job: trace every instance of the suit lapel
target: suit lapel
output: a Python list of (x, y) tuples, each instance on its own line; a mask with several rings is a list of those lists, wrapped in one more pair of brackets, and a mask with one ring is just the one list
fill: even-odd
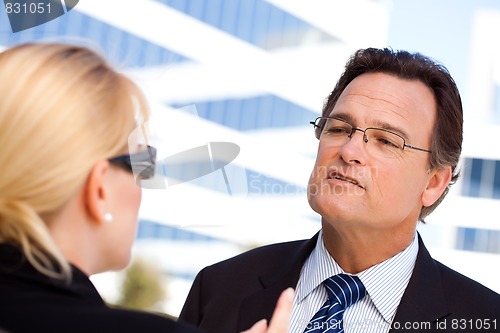
[[(442, 281), (440, 271), (437, 265), (428, 252), (419, 235), (419, 250), (412, 275), (397, 310), (393, 323), (393, 328), (389, 332), (407, 332), (409, 329), (403, 329), (405, 323), (432, 323), (434, 328), (437, 321), (450, 313), (447, 305), (442, 286)], [(400, 330), (396, 329), (400, 324)]]
[(272, 271), (266, 272), (259, 277), (262, 287), (262, 289), (246, 298), (242, 303), (240, 310), (240, 317), (238, 321), (238, 331), (246, 330), (259, 320), (265, 318), (269, 321), (270, 320), (278, 298), (282, 291), (289, 287), (295, 288), (298, 281), (303, 264), (315, 247), (319, 232), (314, 237), (306, 241), (300, 242), (293, 252), (291, 251), (289, 256), (283, 259), (282, 264), (278, 267), (274, 267)]
[[(427, 322), (435, 324), (438, 320), (450, 314), (442, 287), (442, 281), (440, 271), (436, 263), (432, 258), (419, 236), (419, 251), (411, 278), (399, 305), (393, 323), (400, 323), (400, 329), (393, 328), (389, 332), (407, 332), (403, 325), (407, 323)], [(290, 252), (290, 256), (283, 259), (283, 264), (260, 276), (262, 289), (252, 294), (243, 301), (239, 311), (240, 315), (238, 322), (238, 332), (247, 329), (259, 320), (264, 318), (270, 320), (278, 298), (282, 291), (289, 287), (295, 287), (298, 281), (303, 264), (317, 244), (318, 233), (312, 239), (299, 243), (295, 251)]]

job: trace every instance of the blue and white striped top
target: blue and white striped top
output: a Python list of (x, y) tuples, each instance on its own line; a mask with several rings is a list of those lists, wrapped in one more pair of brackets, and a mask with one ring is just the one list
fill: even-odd
[[(416, 235), (411, 244), (403, 251), (388, 259), (357, 274), (367, 290), (367, 294), (364, 298), (347, 309), (344, 315), (344, 328), (346, 333), (384, 333), (388, 332), (398, 306), (410, 279), (415, 263), (418, 250), (418, 243)], [(310, 320), (327, 299), (327, 294), (322, 285), (323, 280), (336, 274), (345, 273), (342, 269), (329, 254), (324, 245), (321, 231), (316, 246), (302, 268), (296, 290), (290, 326), (290, 333), (302, 333)]]

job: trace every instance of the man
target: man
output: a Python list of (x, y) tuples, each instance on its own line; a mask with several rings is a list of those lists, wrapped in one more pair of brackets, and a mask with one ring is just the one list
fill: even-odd
[[(309, 240), (272, 245), (256, 249), (204, 269), (197, 277), (179, 318), (204, 328), (208, 333), (232, 333), (245, 329), (261, 317), (270, 318), (277, 298), (285, 287), (296, 287), (290, 330), (294, 333), (331, 331), (338, 332), (403, 332), (423, 330), (445, 332), (458, 330), (473, 331), (483, 329), (498, 330), (500, 325), (500, 295), (432, 259), (415, 228), (442, 200), (458, 177), (457, 165), (461, 154), (463, 113), (459, 92), (453, 80), (445, 68), (423, 55), (385, 49), (366, 49), (357, 51), (348, 62), (345, 71), (325, 103), (322, 116), (313, 123), (319, 143), (316, 162), (309, 181), (308, 198), (310, 205), (322, 218), (322, 230)], [(332, 290), (327, 281), (335, 276), (350, 279), (349, 292), (358, 291), (355, 302), (334, 314), (320, 315), (320, 311), (330, 311), (334, 307), (332, 299), (353, 299), (353, 294)]]

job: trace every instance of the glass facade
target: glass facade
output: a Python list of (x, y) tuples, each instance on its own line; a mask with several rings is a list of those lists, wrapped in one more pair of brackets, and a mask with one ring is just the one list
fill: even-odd
[(462, 188), (462, 195), (474, 197), (500, 199), (500, 161), (495, 160), (472, 158), (464, 158), (463, 176), (464, 176)]
[(335, 40), (331, 36), (281, 9), (263, 0), (215, 0), (211, 1), (199, 0), (156, 0), (237, 38), (264, 49), (275, 49), (285, 47), (299, 46), (308, 40), (312, 35), (321, 40)]
[[(199, 117), (206, 119), (239, 131), (248, 131), (272, 128), (278, 128), (300, 126), (307, 126), (311, 120), (315, 119), (318, 115), (314, 112), (278, 97), (270, 95), (262, 95), (260, 96), (237, 99), (231, 99), (215, 100), (195, 103), (197, 112)], [(185, 106), (175, 104), (171, 107), (178, 108)]]
[(186, 57), (161, 47), (104, 22), (95, 19), (76, 10), (71, 11), (56, 19), (46, 23), (18, 33), (12, 33), (6, 14), (0, 10), (0, 33), (0, 45), (7, 47), (16, 44), (33, 41), (56, 41), (83, 44), (104, 53), (108, 59), (122, 68), (153, 66), (162, 64), (188, 61)]
[[(465, 158), (463, 164), (462, 177), (462, 196), (500, 200), (500, 161), (496, 160), (473, 158)], [(500, 230), (495, 230), (477, 229), (473, 228), (457, 227), (457, 234), (456, 245), (457, 249), (472, 251), (496, 253), (500, 253)], [(495, 216), (483, 216), (482, 212), (478, 211), (478, 218), (485, 219), (493, 219), (500, 223), (500, 220)]]

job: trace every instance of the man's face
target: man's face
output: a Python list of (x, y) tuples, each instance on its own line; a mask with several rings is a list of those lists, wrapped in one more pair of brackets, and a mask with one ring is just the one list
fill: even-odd
[[(373, 152), (374, 141), (364, 142), (362, 132), (356, 130), (350, 139), (341, 146), (332, 143), (328, 135), (321, 135), (316, 162), (309, 181), (308, 197), (311, 207), (322, 216), (323, 222), (333, 226), (345, 224), (351, 226), (358, 226), (368, 230), (390, 228), (396, 228), (403, 225), (415, 225), (422, 205), (427, 203), (423, 198), (431, 177), (429, 169), (429, 153), (407, 148), (390, 157), (384, 157)], [(432, 91), (420, 81), (412, 80), (405, 80), (383, 73), (365, 73), (356, 78), (346, 87), (329, 116), (341, 118), (357, 128), (363, 129), (371, 127), (388, 129), (405, 137), (406, 144), (429, 150), (431, 145), (431, 136), (436, 116), (436, 103)]]

